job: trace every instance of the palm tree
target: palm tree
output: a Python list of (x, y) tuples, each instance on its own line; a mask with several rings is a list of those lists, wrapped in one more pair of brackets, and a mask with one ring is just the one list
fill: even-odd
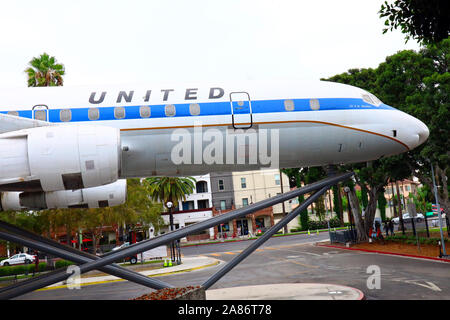
[[(170, 201), (174, 207), (178, 205), (179, 200), (186, 200), (186, 196), (194, 192), (196, 180), (192, 177), (151, 177), (144, 180), (146, 184), (147, 184), (150, 198), (155, 201), (161, 201), (169, 208), (170, 230), (173, 231), (173, 221), (172, 206), (167, 205)], [(171, 245), (171, 260), (174, 261), (175, 257), (175, 247), (173, 242)], [(181, 263), (181, 259), (178, 258), (178, 263)]]
[(174, 206), (177, 206), (179, 200), (186, 200), (186, 196), (192, 193), (195, 189), (195, 184), (196, 180), (192, 177), (151, 177), (145, 179), (146, 183), (148, 187), (149, 193), (150, 198), (155, 201), (160, 201), (167, 205), (168, 202), (172, 202)]
[(65, 69), (63, 64), (57, 64), (55, 57), (51, 57), (46, 53), (42, 53), (39, 58), (35, 57), (29, 62), (30, 67), (28, 67), (25, 71), (28, 75), (28, 87), (58, 86), (63, 86), (63, 80), (62, 76), (65, 75)]

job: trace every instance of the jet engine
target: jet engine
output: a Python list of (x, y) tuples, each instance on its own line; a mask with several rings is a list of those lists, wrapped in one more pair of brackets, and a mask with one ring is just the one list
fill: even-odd
[(45, 192), (1, 192), (0, 211), (5, 211), (12, 210), (16, 211), (23, 210), (38, 210), (60, 208), (98, 208), (112, 206), (116, 206), (125, 203), (126, 199), (126, 180), (119, 180), (110, 184), (97, 187), (74, 190), (65, 190)]
[(44, 191), (70, 190), (94, 187), (112, 183), (118, 179), (120, 168), (120, 130), (115, 128), (92, 125), (59, 125), (30, 128), (3, 134), (0, 135), (0, 191), (25, 191), (29, 192)]

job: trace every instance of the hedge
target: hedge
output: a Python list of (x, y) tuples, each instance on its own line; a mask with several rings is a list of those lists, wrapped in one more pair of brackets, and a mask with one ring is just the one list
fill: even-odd
[[(18, 275), (25, 274), (28, 267), (28, 273), (32, 274), (35, 269), (35, 264), (33, 263), (31, 264), (26, 265), (6, 266), (0, 267), (0, 277)], [(55, 267), (56, 269), (66, 267), (75, 263), (65, 260), (59, 260), (55, 262)], [(48, 270), (47, 263), (44, 262), (40, 262), (38, 268), (38, 272), (42, 272)]]
[[(28, 267), (28, 273), (32, 273), (35, 269), (35, 264), (29, 264), (27, 265), (7, 266), (0, 267), (0, 277), (16, 275), (25, 274)], [(47, 265), (44, 261), (43, 263), (39, 263), (38, 267), (38, 271), (41, 272), (46, 270), (47, 269)]]
[[(417, 244), (417, 240), (415, 236), (399, 235), (394, 235), (396, 236), (391, 236), (385, 237), (385, 240), (388, 240), (396, 242), (404, 242), (408, 244)], [(419, 237), (419, 243), (421, 244), (438, 245), (439, 241), (442, 239), (438, 238), (433, 238)], [(447, 243), (450, 241), (447, 239), (445, 239), (445, 242)]]

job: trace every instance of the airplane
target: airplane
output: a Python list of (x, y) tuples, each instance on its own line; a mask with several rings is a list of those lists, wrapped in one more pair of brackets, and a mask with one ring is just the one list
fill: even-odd
[(325, 81), (280, 81), (274, 82), (249, 81), (226, 83), (193, 83), (136, 85), (20, 88), (0, 91), (0, 174), (1, 210), (36, 209), (78, 207), (99, 207), (119, 204), (125, 202), (126, 188), (124, 179), (133, 177), (202, 175), (210, 172), (334, 165), (369, 161), (409, 151), (425, 142), (429, 135), (429, 130), (423, 122), (382, 102), (371, 93), (353, 86)]

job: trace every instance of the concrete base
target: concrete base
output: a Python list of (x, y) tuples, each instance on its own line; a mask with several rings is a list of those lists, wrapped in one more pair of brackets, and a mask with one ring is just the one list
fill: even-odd
[(360, 290), (346, 286), (331, 284), (307, 283), (288, 283), (284, 284), (261, 285), (206, 290), (206, 300), (360, 300), (364, 299), (364, 294)]

